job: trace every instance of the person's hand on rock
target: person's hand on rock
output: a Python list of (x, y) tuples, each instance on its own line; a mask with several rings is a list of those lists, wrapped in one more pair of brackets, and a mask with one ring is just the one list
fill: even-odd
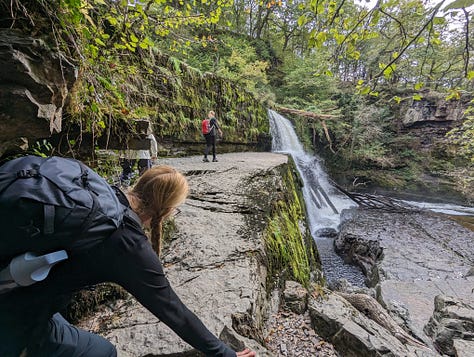
[(237, 357), (256, 357), (256, 353), (255, 352), (250, 350), (251, 349), (246, 348), (246, 349), (240, 352), (237, 352)]

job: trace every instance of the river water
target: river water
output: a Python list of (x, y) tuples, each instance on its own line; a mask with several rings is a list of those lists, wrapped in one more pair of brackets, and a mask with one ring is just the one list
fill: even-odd
[[(299, 140), (290, 121), (275, 111), (269, 110), (270, 125), (272, 137), (272, 151), (291, 155), (294, 160), (303, 182), (303, 193), (307, 214), (307, 219), (311, 234), (318, 248), (324, 275), (328, 283), (335, 281), (342, 278), (346, 279), (355, 286), (364, 286), (365, 277), (357, 267), (345, 263), (341, 257), (334, 251), (334, 238), (339, 229), (342, 210), (358, 206), (354, 202), (332, 185), (324, 168), (322, 159), (314, 154), (307, 153)], [(456, 217), (474, 216), (474, 208), (452, 204), (419, 202), (399, 200), (403, 204)]]

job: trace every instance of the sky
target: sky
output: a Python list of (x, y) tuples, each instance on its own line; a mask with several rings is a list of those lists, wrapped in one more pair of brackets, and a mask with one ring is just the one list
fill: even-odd
[[(364, 0), (355, 0), (355, 2), (368, 8), (373, 8), (377, 2), (377, 0), (368, 0), (370, 1)], [(442, 1), (430, 0), (427, 2), (432, 6), (433, 6), (440, 3)], [(443, 6), (444, 7), (455, 1), (456, 0), (445, 0)]]
[[(464, 25), (464, 19), (460, 20), (459, 17), (455, 17), (457, 18), (450, 18), (449, 21), (450, 28), (452, 28), (456, 29)], [(369, 9), (373, 8), (377, 2), (377, 0), (353, 0), (358, 4), (368, 8)], [(440, 0), (428, 0), (426, 1), (429, 5), (429, 7), (433, 7), (441, 2)], [(445, 0), (443, 5), (442, 6), (441, 10), (445, 7), (450, 4), (457, 0)], [(467, 8), (471, 13), (471, 15), (474, 9), (474, 5)], [(441, 17), (443, 14), (442, 10), (438, 13)]]

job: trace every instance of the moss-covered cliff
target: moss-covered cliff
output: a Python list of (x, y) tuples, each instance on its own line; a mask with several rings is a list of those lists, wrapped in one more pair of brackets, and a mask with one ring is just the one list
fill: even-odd
[[(76, 3), (66, 4), (60, 1), (40, 2), (25, 0), (20, 7), (13, 4), (9, 7), (9, 15), (0, 21), (0, 31), (15, 31), (14, 42), (11, 36), (0, 39), (1, 47), (15, 49), (4, 53), (0, 77), (7, 79), (6, 94), (0, 101), (0, 107), (11, 108), (8, 112), (9, 128), (36, 127), (30, 123), (39, 123), (36, 132), (12, 130), (6, 131), (2, 141), (13, 141), (25, 133), (30, 149), (38, 139), (49, 139), (58, 154), (70, 156), (81, 152), (86, 156), (98, 148), (119, 149), (128, 145), (130, 136), (134, 134), (134, 119), (149, 119), (158, 140), (176, 145), (202, 142), (200, 125), (209, 110), (214, 110), (224, 133), (222, 144), (246, 145), (268, 149), (269, 141), (269, 128), (266, 107), (245, 88), (212, 73), (202, 73), (179, 60), (161, 52), (159, 37), (148, 38), (146, 31), (155, 31), (137, 7), (121, 7), (119, 12), (112, 6), (103, 5), (93, 9), (87, 8), (90, 13), (86, 17)], [(60, 78), (60, 89), (48, 96), (43, 88), (51, 88), (52, 78), (38, 76), (32, 71), (33, 67)], [(12, 106), (5, 102), (24, 92), (28, 105)], [(32, 58), (31, 52), (35, 53), (34, 66), (19, 65), (17, 58)], [(53, 108), (52, 114), (45, 118), (43, 108)], [(32, 32), (30, 19), (34, 19), (36, 27)], [(138, 27), (131, 26), (132, 19)]]

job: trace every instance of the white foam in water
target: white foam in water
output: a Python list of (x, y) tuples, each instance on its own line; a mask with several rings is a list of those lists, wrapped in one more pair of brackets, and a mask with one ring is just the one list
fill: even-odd
[[(340, 212), (344, 209), (356, 206), (356, 204), (346, 196), (340, 193), (335, 187), (330, 184), (326, 173), (323, 168), (321, 159), (315, 155), (305, 152), (296, 134), (290, 121), (274, 111), (269, 110), (271, 133), (273, 138), (271, 151), (290, 154), (295, 162), (304, 184), (303, 191), (311, 230), (313, 233), (317, 232), (321, 229), (333, 229), (337, 230), (340, 223)], [(329, 201), (326, 199), (325, 193)]]
[(303, 181), (303, 194), (308, 217), (308, 222), (311, 233), (317, 245), (321, 258), (324, 273), (328, 281), (340, 278), (345, 278), (351, 283), (359, 286), (363, 285), (364, 276), (356, 267), (344, 264), (342, 260), (334, 251), (332, 238), (318, 237), (318, 232), (325, 231), (338, 231), (340, 222), (340, 214), (343, 210), (357, 205), (346, 196), (342, 194), (330, 183), (327, 175), (323, 168), (322, 161), (319, 157), (305, 152), (301, 143), (298, 138), (290, 121), (274, 111), (269, 110), (270, 125), (272, 137), (272, 151), (291, 155), (296, 164), (298, 170)]
[(437, 203), (417, 202), (411, 201), (407, 201), (403, 200), (402, 202), (404, 202), (412, 206), (431, 211), (441, 213), (448, 215), (460, 215), (467, 216), (474, 215), (474, 207), (462, 206), (453, 204)]

